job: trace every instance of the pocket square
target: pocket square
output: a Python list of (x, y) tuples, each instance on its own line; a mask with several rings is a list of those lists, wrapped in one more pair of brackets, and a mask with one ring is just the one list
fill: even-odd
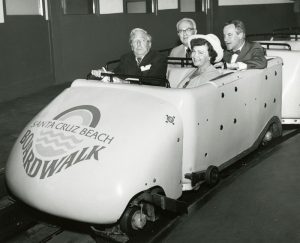
[(146, 71), (150, 69), (151, 68), (151, 64), (147, 64), (149, 65), (142, 66), (140, 67), (141, 71)]

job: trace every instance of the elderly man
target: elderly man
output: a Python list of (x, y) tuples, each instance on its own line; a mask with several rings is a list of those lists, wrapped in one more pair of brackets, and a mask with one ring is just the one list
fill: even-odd
[(186, 58), (187, 57), (191, 57), (191, 52), (189, 48), (188, 38), (192, 35), (195, 35), (197, 32), (196, 24), (194, 20), (190, 18), (184, 18), (180, 20), (176, 23), (177, 33), (182, 44), (173, 48), (170, 53), (169, 57), (182, 57)]
[[(150, 79), (148, 85), (166, 86), (165, 79), (166, 75), (167, 63), (166, 57), (158, 52), (151, 49), (152, 39), (150, 35), (144, 29), (136, 28), (131, 31), (129, 38), (129, 42), (132, 50), (133, 51), (126, 54), (121, 57), (119, 65), (113, 70), (114, 73), (143, 76), (156, 77), (161, 79)], [(106, 71), (102, 67), (102, 70), (92, 70), (91, 74), (97, 77), (101, 77), (101, 72)], [(122, 82), (120, 79), (114, 78), (114, 81), (118, 82)]]
[(243, 22), (239, 20), (232, 20), (224, 24), (223, 32), (224, 36), (224, 40), (227, 50), (224, 51), (224, 56), (223, 60), (224, 60), (226, 64), (228, 69), (235, 69), (239, 70), (252, 69), (264, 69), (267, 65), (267, 61), (264, 55), (264, 51), (260, 44), (255, 42), (249, 42), (245, 40), (246, 31), (245, 26)]

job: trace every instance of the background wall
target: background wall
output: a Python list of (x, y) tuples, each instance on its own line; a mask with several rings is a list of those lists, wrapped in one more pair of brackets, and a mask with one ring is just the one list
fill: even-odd
[(50, 56), (48, 23), (44, 20), (42, 16), (7, 16), (5, 19), (5, 23), (0, 24), (0, 102), (18, 97), (46, 87), (54, 84), (54, 82), (52, 67), (52, 61)]
[(129, 51), (128, 36), (131, 29), (135, 27), (145, 28), (153, 36), (153, 49), (160, 49), (170, 48), (175, 45), (178, 39), (175, 26), (176, 22), (183, 17), (189, 17), (194, 18), (198, 26), (198, 33), (207, 33), (207, 20), (210, 19), (212, 26), (212, 31), (222, 39), (222, 27), (224, 22), (230, 19), (238, 18), (245, 22), (248, 33), (260, 33), (269, 32), (276, 28), (292, 26), (296, 25), (292, 3), (281, 4), (226, 6), (218, 6), (218, 0), (213, 0), (213, 18), (208, 18), (199, 12), (193, 13), (182, 13), (178, 10), (169, 10), (159, 11), (157, 16), (153, 14), (124, 14), (92, 15), (63, 15), (60, 0), (49, 1), (50, 21), (46, 21), (42, 16), (5, 16), (5, 23), (0, 25), (0, 102), (35, 92), (43, 88), (53, 85), (72, 81), (77, 78), (84, 78), (90, 70), (103, 66), (107, 61), (119, 58), (121, 54)]
[(245, 23), (246, 27), (247, 34), (262, 33), (267, 33), (272, 32), (273, 29), (285, 27), (296, 26), (296, 19), (293, 12), (293, 3), (286, 3), (284, 4), (269, 4), (247, 5), (224, 6), (220, 6), (217, 8), (215, 8), (214, 15), (214, 26), (213, 28), (215, 33), (219, 33), (219, 37), (222, 37), (223, 25), (226, 21), (233, 19), (240, 19)]
[(158, 15), (152, 14), (123, 14), (93, 15), (62, 15), (62, 11), (58, 0), (51, 3), (52, 25), (53, 37), (52, 37), (54, 49), (56, 82), (60, 83), (73, 80), (79, 77), (85, 77), (90, 70), (103, 66), (108, 60), (119, 59), (120, 55), (130, 51), (128, 39), (130, 30), (136, 27), (144, 28), (153, 36), (152, 49), (163, 49), (175, 46), (178, 38), (176, 31), (176, 22), (183, 17), (190, 17), (196, 20), (200, 32), (206, 32), (206, 25), (205, 16), (198, 13), (180, 13), (179, 10), (169, 10), (159, 11)]

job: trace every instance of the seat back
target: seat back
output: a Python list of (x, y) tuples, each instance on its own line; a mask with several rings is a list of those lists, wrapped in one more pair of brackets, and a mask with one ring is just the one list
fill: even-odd
[(169, 68), (167, 74), (167, 79), (168, 79), (170, 83), (170, 87), (172, 88), (176, 88), (177, 86), (187, 75), (195, 70), (196, 69), (192, 67), (188, 68), (186, 67), (180, 68), (182, 67), (178, 68), (174, 67), (175, 68)]

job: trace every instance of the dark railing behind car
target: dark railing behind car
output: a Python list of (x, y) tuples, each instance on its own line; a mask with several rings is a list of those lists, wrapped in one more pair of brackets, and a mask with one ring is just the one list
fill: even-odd
[[(172, 48), (167, 48), (169, 49), (163, 49), (159, 50), (159, 52), (165, 54), (167, 59), (167, 62), (168, 64), (179, 65), (182, 67), (193, 66), (192, 59), (190, 58), (171, 57), (168, 57), (169, 54)], [(110, 67), (113, 65), (115, 65), (120, 62), (120, 59), (115, 59), (117, 60), (108, 61), (104, 66), (106, 70), (111, 70), (114, 69)]]
[(272, 31), (274, 32), (267, 33), (249, 34), (247, 36), (248, 39), (255, 40), (261, 40), (261, 38), (271, 40), (296, 40), (296, 41), (300, 39), (300, 31), (294, 30), (287, 28), (283, 29), (277, 29)]
[(300, 27), (299, 27), (293, 26), (295, 27), (288, 27), (273, 29), (273, 33), (284, 32), (295, 32), (299, 33), (300, 31)]
[(259, 43), (263, 46), (267, 46), (267, 49), (270, 49), (270, 46), (278, 46), (287, 47), (287, 49), (291, 51), (291, 47), (290, 44), (286, 43), (279, 43), (271, 42), (263, 41), (259, 41)]

